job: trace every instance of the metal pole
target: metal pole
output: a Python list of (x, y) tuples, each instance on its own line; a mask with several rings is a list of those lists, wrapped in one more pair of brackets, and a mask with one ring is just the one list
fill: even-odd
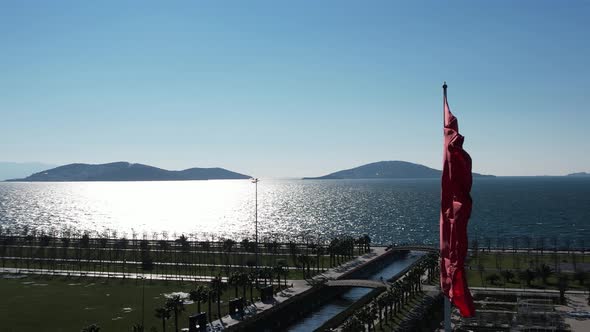
[(144, 319), (145, 315), (145, 277), (142, 277), (142, 329), (145, 329), (145, 323)]
[(443, 97), (444, 95), (443, 102), (443, 131), (446, 124), (446, 121), (444, 109), (447, 97), (447, 87), (446, 81), (445, 81), (442, 87), (443, 87)]
[[(444, 326), (445, 332), (450, 332), (452, 331), (451, 324), (451, 303), (448, 297), (444, 295)], [(443, 127), (444, 128), (446, 124), (446, 115), (444, 110), (446, 102), (447, 102), (447, 86), (446, 81), (445, 81), (442, 87), (443, 87)]]
[(448, 297), (444, 296), (444, 320), (445, 332), (450, 332), (452, 331), (451, 326), (451, 303)]
[(253, 178), (252, 181), (255, 185), (255, 246), (255, 260), (256, 268), (258, 269), (259, 264), (258, 263), (258, 245), (259, 247), (258, 241), (258, 237), (257, 218), (257, 188), (258, 178)]
[(259, 247), (258, 241), (258, 237), (257, 218), (257, 187), (258, 179), (256, 179), (255, 188), (255, 228), (256, 246), (256, 265), (258, 268), (258, 245)]

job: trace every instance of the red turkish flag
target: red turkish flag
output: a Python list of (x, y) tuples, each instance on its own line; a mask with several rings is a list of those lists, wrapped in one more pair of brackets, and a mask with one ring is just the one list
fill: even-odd
[(475, 313), (474, 303), (468, 287), (464, 267), (464, 263), (468, 248), (467, 227), (472, 207), (470, 192), (472, 185), (472, 162), (470, 156), (462, 147), (464, 138), (459, 132), (457, 119), (451, 112), (448, 105), (445, 90), (444, 103), (444, 155), (441, 187), (442, 185), (440, 227), (440, 249), (441, 261), (440, 278), (442, 291), (460, 311), (462, 317), (472, 317)]

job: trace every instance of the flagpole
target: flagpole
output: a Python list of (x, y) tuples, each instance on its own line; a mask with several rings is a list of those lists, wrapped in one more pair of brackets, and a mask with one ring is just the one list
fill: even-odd
[[(452, 331), (451, 326), (451, 305), (450, 301), (448, 297), (443, 295), (444, 299), (444, 326), (445, 332), (450, 332)], [(444, 110), (447, 97), (447, 86), (446, 81), (445, 81), (442, 87), (443, 87), (443, 97), (444, 95), (443, 104), (443, 129), (446, 124), (445, 114)]]
[(444, 318), (445, 332), (450, 332), (452, 331), (451, 326), (451, 305), (450, 301), (448, 297), (444, 296)]
[(445, 104), (444, 105), (446, 98), (447, 100), (447, 85), (445, 80), (443, 86), (443, 97), (444, 95), (443, 102), (443, 113), (442, 111), (443, 117), (443, 129), (446, 124), (445, 121), (445, 114), (444, 110)]

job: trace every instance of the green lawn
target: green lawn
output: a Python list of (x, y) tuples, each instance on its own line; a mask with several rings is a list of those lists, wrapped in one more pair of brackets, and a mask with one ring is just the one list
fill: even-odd
[[(468, 260), (466, 268), (468, 281), (470, 286), (479, 287), (483, 286), (492, 287), (520, 288), (529, 286), (519, 279), (519, 271), (523, 271), (527, 269), (534, 271), (540, 266), (544, 264), (550, 267), (552, 272), (545, 285), (540, 278), (535, 278), (531, 283), (530, 288), (543, 289), (558, 289), (557, 272), (562, 263), (568, 264), (568, 268), (573, 269), (574, 262), (577, 268), (581, 267), (579, 264), (590, 262), (590, 255), (577, 253), (575, 254), (556, 254), (550, 251), (546, 251), (542, 254), (538, 253), (514, 253), (508, 251), (501, 253), (480, 252), (477, 256), (471, 255)], [(569, 278), (568, 289), (579, 290), (587, 290), (587, 285), (581, 285), (573, 278), (574, 274), (568, 271), (565, 275)], [(507, 282), (501, 278), (500, 270), (509, 270), (514, 273), (514, 277), (511, 281)], [(493, 285), (488, 282), (485, 278), (493, 274), (500, 276), (500, 279)]]
[[(552, 274), (547, 280), (547, 284), (543, 284), (542, 280), (539, 278), (534, 279), (531, 283), (530, 287), (520, 281), (516, 275), (510, 282), (505, 283), (505, 282), (502, 278), (494, 285), (487, 281), (486, 282), (486, 277), (492, 274), (500, 274), (496, 271), (483, 271), (483, 277), (484, 279), (482, 284), (481, 275), (479, 271), (471, 270), (467, 270), (468, 285), (474, 287), (488, 287), (523, 288), (546, 289), (558, 290), (558, 282), (556, 274)], [(570, 290), (581, 290), (585, 291), (588, 290), (588, 286), (584, 285), (579, 285), (578, 281), (572, 280), (573, 273), (566, 273), (570, 281), (569, 281), (567, 289)], [(512, 271), (516, 274), (518, 271)]]
[[(101, 331), (131, 331), (131, 326), (141, 321), (142, 284), (133, 280), (111, 280), (107, 282), (103, 279), (72, 279), (41, 277), (28, 277), (21, 279), (0, 279), (0, 293), (2, 297), (0, 304), (0, 331), (10, 332), (45, 331), (78, 331), (85, 326), (96, 323), (101, 327)], [(160, 332), (162, 328), (162, 322), (154, 317), (154, 309), (163, 305), (165, 301), (163, 294), (174, 292), (188, 292), (195, 284), (172, 282), (149, 282), (145, 282), (145, 319), (146, 331), (150, 331), (153, 327)], [(196, 312), (197, 304), (185, 305), (186, 310), (179, 318), (179, 328), (188, 326), (188, 315)], [(227, 311), (227, 298), (234, 295), (233, 288), (225, 292), (222, 307), (223, 316)], [(173, 316), (167, 323), (167, 331), (173, 331), (174, 321)], [(212, 303), (212, 312), (216, 317), (216, 304)], [(203, 311), (207, 311), (207, 303), (201, 306)]]
[(487, 269), (497, 268), (502, 269), (517, 269), (519, 268), (523, 270), (528, 268), (533, 269), (538, 265), (542, 264), (546, 264), (553, 269), (561, 263), (590, 263), (590, 254), (555, 254), (550, 251), (546, 251), (542, 254), (530, 253), (514, 253), (508, 251), (499, 253), (490, 252), (480, 253), (476, 256), (471, 253), (468, 263), (475, 270), (479, 265), (483, 265)]

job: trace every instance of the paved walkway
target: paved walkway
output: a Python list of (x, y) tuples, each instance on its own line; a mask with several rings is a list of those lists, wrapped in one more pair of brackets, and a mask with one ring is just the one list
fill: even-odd
[(343, 279), (341, 280), (329, 280), (325, 285), (332, 287), (355, 287), (376, 288), (384, 288), (388, 286), (387, 283), (381, 281), (361, 279)]
[[(156, 280), (192, 281), (210, 282), (213, 276), (178, 275), (141, 273), (129, 273), (111, 272), (89, 271), (56, 270), (50, 269), (38, 269), (16, 268), (0, 268), (0, 273), (13, 274), (21, 274), (26, 275), (30, 274), (35, 275), (46, 275), (55, 276), (76, 277), (103, 278), (128, 279), (143, 279), (141, 278)], [(227, 282), (227, 277), (222, 277), (223, 282)], [(288, 282), (292, 282), (295, 280), (288, 280)]]
[[(532, 293), (541, 294), (546, 293), (555, 294), (559, 294), (559, 290), (545, 289), (523, 288), (512, 288), (490, 287), (469, 287), (470, 290), (486, 292), (505, 292), (528, 293)], [(573, 290), (569, 290), (564, 293), (567, 294), (588, 294), (588, 291)]]
[[(481, 245), (477, 250), (481, 253), (490, 253), (488, 252), (497, 253), (504, 253), (508, 254), (517, 253), (530, 253), (547, 255), (556, 253), (559, 254), (574, 254), (572, 253), (579, 254), (590, 255), (590, 250), (582, 250), (578, 249), (574, 250), (555, 250), (551, 248), (542, 250), (538, 249), (517, 249), (515, 250), (511, 248), (507, 248), (503, 249), (499, 248), (492, 248), (488, 250), (487, 247), (482, 249)], [(469, 248), (469, 252), (473, 252), (472, 248)]]
[[(125, 264), (138, 266), (144, 263), (140, 261), (126, 260), (93, 260), (81, 259), (79, 260), (71, 258), (66, 259), (60, 258), (40, 258), (22, 257), (0, 256), (0, 259), (7, 260), (29, 261), (36, 262), (41, 261), (48, 262), (71, 263), (76, 266), (81, 263), (111, 264), (125, 265)], [(153, 265), (174, 267), (178, 266), (185, 267), (214, 267), (227, 268), (225, 267), (234, 268), (251, 268), (251, 266), (238, 264), (213, 264), (205, 263), (163, 262), (153, 262)], [(296, 270), (301, 270), (301, 268), (290, 266), (284, 266), (283, 269)], [(259, 265), (259, 268), (271, 268), (274, 266)]]
[(573, 332), (585, 332), (590, 331), (590, 306), (588, 303), (588, 297), (580, 294), (568, 294), (566, 297), (566, 305), (557, 305), (555, 310), (561, 313), (565, 323), (568, 324)]

